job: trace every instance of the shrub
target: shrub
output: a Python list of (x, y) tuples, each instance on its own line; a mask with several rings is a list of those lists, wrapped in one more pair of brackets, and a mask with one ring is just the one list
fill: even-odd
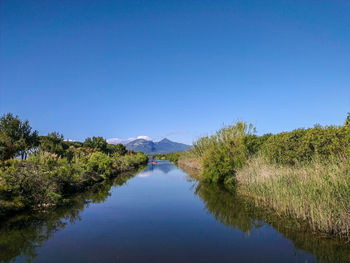
[(101, 152), (96, 152), (92, 154), (88, 161), (88, 163), (87, 167), (89, 172), (95, 172), (95, 173), (107, 176), (109, 176), (111, 175), (111, 171), (112, 159), (107, 155)]
[(249, 152), (247, 147), (245, 144), (245, 137), (253, 134), (254, 130), (252, 126), (247, 124), (244, 122), (237, 122), (236, 124), (222, 128), (211, 137), (206, 136), (194, 143), (194, 152), (202, 160), (203, 174), (204, 179), (213, 182), (222, 182), (234, 176), (237, 169), (242, 167), (248, 157)]
[(306, 129), (299, 129), (289, 132), (285, 132), (274, 135), (269, 138), (263, 146), (262, 152), (271, 162), (285, 164), (293, 165), (300, 162), (306, 163), (311, 161), (315, 158), (326, 161), (341, 156), (348, 155), (350, 143), (350, 128), (347, 126), (336, 127), (338, 126), (329, 126), (325, 127), (315, 126), (314, 128)]

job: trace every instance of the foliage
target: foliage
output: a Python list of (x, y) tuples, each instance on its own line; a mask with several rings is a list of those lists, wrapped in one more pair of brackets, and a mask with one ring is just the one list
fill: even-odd
[(121, 155), (121, 156), (126, 154), (127, 152), (126, 146), (125, 146), (122, 144), (112, 145), (114, 144), (108, 144), (107, 147), (107, 152), (110, 154), (117, 154)]
[(245, 136), (244, 139), (244, 145), (246, 146), (250, 156), (257, 154), (261, 149), (264, 144), (272, 135), (271, 133), (260, 136), (258, 136), (254, 134), (250, 134)]
[[(83, 190), (97, 182), (110, 178), (124, 171), (134, 169), (148, 161), (147, 155), (126, 150), (125, 145), (108, 145), (105, 139), (99, 137), (87, 138), (84, 143), (65, 141), (63, 135), (57, 132), (53, 132), (39, 138), (36, 131), (32, 132), (28, 121), (23, 122), (11, 114), (7, 114), (0, 118), (0, 159), (0, 185), (0, 216), (23, 209), (40, 209), (63, 204), (69, 200), (68, 196)], [(28, 160), (11, 159), (19, 154), (26, 158), (28, 154)]]
[(35, 148), (38, 144), (38, 131), (33, 131), (27, 120), (23, 122), (17, 116), (13, 116), (10, 112), (0, 118), (0, 160), (7, 160), (15, 157), (21, 155), (22, 159), (26, 157), (31, 149)]
[(282, 214), (307, 221), (312, 230), (317, 230), (349, 239), (350, 239), (350, 204), (349, 200), (350, 192), (350, 164), (349, 159), (341, 159), (325, 161), (313, 160), (306, 165), (302, 163), (297, 163), (293, 166), (288, 165), (272, 164), (262, 156), (258, 156), (251, 159), (245, 167), (238, 171), (236, 177), (238, 185), (237, 189), (244, 195), (253, 198), (261, 205), (266, 206)]
[(102, 152), (104, 153), (108, 153), (107, 149), (107, 145), (108, 145), (106, 141), (103, 137), (95, 137), (95, 136), (91, 138), (88, 138), (84, 141), (83, 146), (87, 148), (91, 148), (95, 150), (96, 151)]
[(40, 139), (40, 148), (44, 151), (50, 153), (54, 155), (58, 158), (59, 157), (63, 157), (64, 154), (68, 146), (64, 141), (64, 137), (63, 135), (58, 133), (59, 132), (53, 132), (51, 133), (50, 133), (46, 136), (42, 136)]
[(109, 176), (111, 173), (112, 159), (107, 155), (101, 152), (94, 152), (90, 157), (88, 161), (87, 169), (89, 172), (93, 172), (102, 175)]
[(205, 136), (195, 141), (192, 153), (196, 155), (200, 160), (204, 179), (213, 182), (228, 182), (232, 181), (237, 170), (243, 167), (247, 160), (257, 155), (262, 155), (268, 159), (271, 163), (290, 165), (294, 165), (302, 163), (306, 164), (316, 159), (323, 162), (350, 157), (350, 115), (348, 115), (344, 126), (329, 126), (323, 127), (315, 124), (314, 128), (304, 129), (297, 129), (290, 132), (283, 132), (275, 135), (267, 134), (260, 136), (255, 135), (253, 127), (243, 122), (239, 122), (234, 125), (223, 128), (211, 136)]
[(144, 154), (140, 153), (122, 156), (116, 155), (112, 157), (100, 152), (95, 152), (91, 156), (75, 158), (70, 162), (65, 157), (59, 159), (44, 152), (38, 152), (35, 154), (31, 154), (27, 161), (11, 160), (2, 163), (0, 169), (0, 216), (6, 215), (7, 213), (30, 208), (42, 209), (43, 208), (66, 203), (68, 196), (85, 189), (89, 186), (97, 182), (113, 177), (122, 172), (134, 169), (143, 164), (147, 163), (148, 157)]
[(349, 112), (345, 121), (345, 126), (349, 126), (350, 124), (350, 112)]
[(177, 152), (177, 153), (158, 154), (153, 156), (154, 159), (163, 160), (169, 160), (170, 162), (174, 162), (176, 164), (178, 162), (179, 158), (180, 157), (182, 153)]
[(235, 175), (236, 170), (240, 168), (244, 165), (249, 154), (248, 149), (245, 144), (245, 137), (250, 136), (255, 132), (253, 126), (239, 120), (236, 124), (224, 127), (218, 131), (213, 135), (209, 137), (208, 136), (201, 138), (195, 142), (193, 152), (202, 160), (203, 174), (203, 178), (206, 180), (217, 183), (218, 182), (222, 182)]
[(289, 132), (285, 132), (274, 135), (269, 138), (263, 146), (262, 153), (272, 162), (276, 163), (293, 165), (302, 162), (306, 163), (312, 161), (312, 159), (317, 158), (325, 161), (342, 156), (347, 155), (350, 143), (350, 126), (326, 126), (328, 127), (315, 126), (314, 128), (306, 129), (299, 129)]

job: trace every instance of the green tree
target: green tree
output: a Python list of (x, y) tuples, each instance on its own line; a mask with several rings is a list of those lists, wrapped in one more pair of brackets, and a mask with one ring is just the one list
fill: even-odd
[(17, 116), (13, 116), (10, 112), (0, 118), (0, 159), (5, 160), (13, 158), (17, 156), (17, 155), (21, 155), (22, 159), (27, 157), (29, 151), (38, 146), (39, 140), (37, 131), (32, 132), (32, 128), (27, 120), (23, 122)]
[(107, 145), (108, 153), (110, 154), (114, 154), (114, 153), (118, 154), (122, 156), (126, 154), (127, 152), (127, 151), (126, 147), (122, 144), (112, 145), (114, 144), (109, 144)]
[(345, 122), (345, 126), (350, 126), (350, 113), (349, 111), (346, 119)]
[(106, 141), (103, 137), (95, 137), (95, 136), (91, 138), (88, 138), (84, 141), (83, 146), (88, 148), (92, 148), (96, 151), (102, 152), (104, 153), (108, 153), (107, 145), (108, 145)]
[(40, 147), (43, 151), (51, 153), (57, 155), (57, 157), (61, 157), (64, 155), (65, 151), (68, 147), (68, 146), (64, 141), (64, 136), (61, 134), (57, 132), (53, 132), (51, 133), (50, 133), (46, 136), (41, 137), (40, 143)]

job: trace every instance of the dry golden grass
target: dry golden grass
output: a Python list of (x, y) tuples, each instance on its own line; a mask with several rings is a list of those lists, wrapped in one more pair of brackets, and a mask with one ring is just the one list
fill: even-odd
[(203, 170), (202, 169), (200, 165), (200, 160), (197, 158), (180, 158), (178, 161), (178, 165), (182, 167), (187, 167), (187, 168), (199, 171)]
[(279, 165), (272, 165), (261, 157), (257, 157), (252, 159), (241, 169), (236, 173), (237, 188), (239, 192), (258, 201), (260, 204), (271, 208), (278, 213), (282, 213), (299, 218), (308, 222), (313, 229), (347, 238), (350, 239), (350, 162), (346, 159), (325, 163), (314, 161), (306, 165), (285, 166)]

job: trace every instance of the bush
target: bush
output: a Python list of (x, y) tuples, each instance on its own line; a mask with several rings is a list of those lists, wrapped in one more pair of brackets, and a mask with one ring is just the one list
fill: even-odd
[(254, 130), (252, 125), (248, 125), (244, 122), (237, 122), (236, 124), (222, 128), (211, 137), (206, 136), (194, 143), (194, 153), (202, 160), (203, 174), (203, 179), (214, 182), (222, 182), (234, 176), (236, 171), (244, 165), (248, 157), (249, 153), (248, 149), (245, 143), (245, 137), (253, 134)]
[[(76, 192), (85, 190), (91, 185), (97, 182), (116, 175), (123, 171), (134, 169), (138, 166), (148, 161), (147, 155), (140, 153), (123, 156), (116, 154), (112, 157), (100, 152), (96, 152), (87, 157), (77, 155), (70, 161), (66, 158), (58, 158), (46, 152), (35, 152), (29, 156), (27, 161), (16, 160), (16, 159), (0, 163), (0, 216), (23, 209), (41, 209), (55, 205), (61, 205), (69, 201), (69, 196)], [(119, 166), (116, 164), (123, 164)]]
[(315, 126), (314, 128), (306, 129), (299, 129), (289, 132), (285, 132), (271, 136), (266, 142), (263, 147), (262, 152), (270, 161), (276, 163), (293, 165), (301, 162), (305, 163), (311, 161), (315, 158), (326, 161), (341, 156), (347, 156), (349, 152), (350, 142), (350, 128), (347, 126), (335, 127), (337, 126), (331, 126), (325, 127)]
[(92, 154), (88, 161), (88, 163), (87, 167), (89, 172), (94, 172), (101, 175), (109, 176), (111, 175), (111, 171), (112, 159), (107, 155), (101, 152), (96, 152)]

